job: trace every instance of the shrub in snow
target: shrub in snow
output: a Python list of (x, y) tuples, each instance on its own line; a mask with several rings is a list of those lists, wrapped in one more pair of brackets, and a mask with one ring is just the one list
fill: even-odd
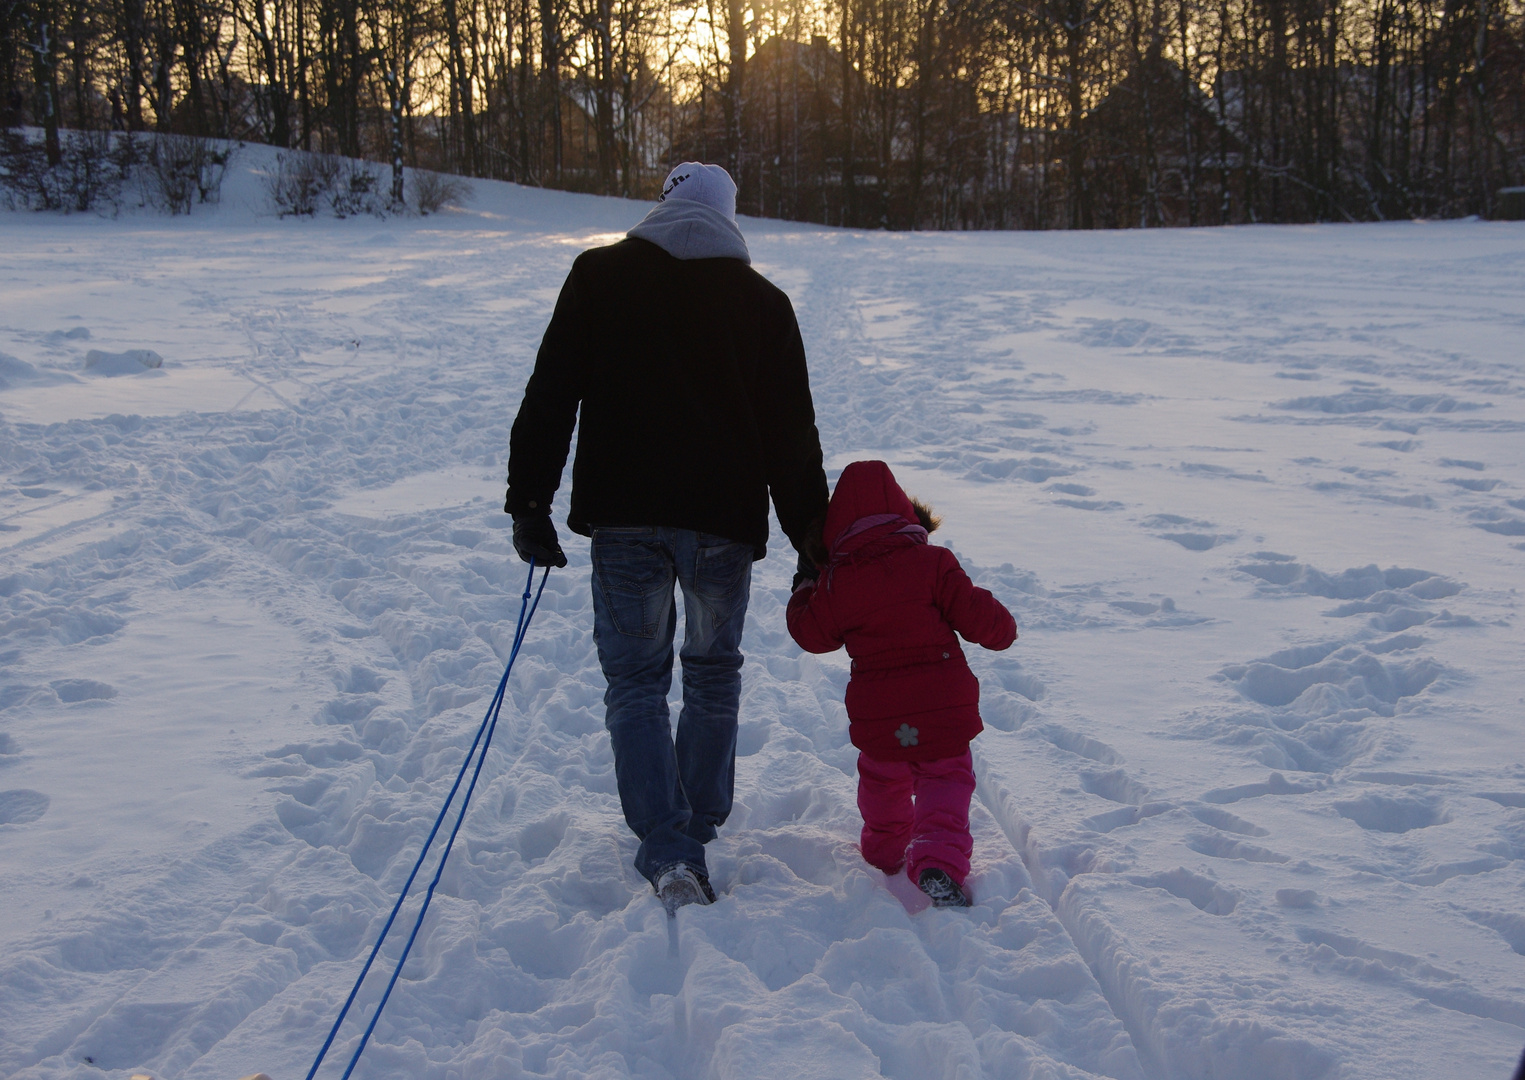
[(393, 208), (383, 190), (379, 171), (369, 163), (337, 156), (295, 151), (278, 155), (275, 171), (266, 174), (265, 183), (268, 198), (279, 216), (313, 216), (325, 210), (340, 218), (368, 213), (383, 216)]
[(224, 174), (234, 152), (234, 145), (196, 137), (81, 131), (60, 131), (60, 161), (50, 164), (40, 132), (14, 128), (0, 135), (0, 182), (8, 208), (69, 212), (100, 211), (118, 212), (136, 189), (141, 204), (174, 213), (189, 213), (194, 202), (217, 203)]
[[(233, 154), (233, 148), (225, 143), (220, 147), (209, 139), (176, 135), (155, 135), (149, 147), (146, 161), (151, 203), (173, 214), (189, 213), (194, 202), (215, 203), (219, 201), (222, 181)], [(130, 146), (135, 141), (130, 138), (125, 140)]]
[(433, 213), (448, 205), (460, 205), (469, 195), (469, 186), (459, 178), (430, 171), (411, 169), (408, 188), (413, 206), (422, 217)]
[(39, 132), (9, 128), (0, 137), (0, 183), (4, 188), (9, 209), (55, 210), (64, 212), (85, 211), (108, 205), (113, 211), (120, 205), (120, 195), (131, 165), (115, 149), (109, 132), (60, 132), (60, 160), (50, 164)]
[(328, 197), (334, 216), (341, 218), (367, 213), (383, 215), (389, 207), (390, 198), (382, 193), (381, 177), (379, 171), (367, 163), (352, 159), (339, 158), (334, 184)]
[(331, 185), (332, 177), (326, 172), (331, 159), (324, 155), (297, 153), (277, 155), (276, 168), (265, 176), (266, 193), (279, 216), (312, 215), (316, 212), (323, 195)]
[(331, 155), (292, 151), (278, 155), (276, 168), (265, 175), (266, 194), (278, 216), (314, 216), (325, 212), (339, 218), (368, 214), (382, 217), (411, 210), (423, 216), (466, 200), (470, 187), (459, 178), (422, 170), (407, 170), (406, 199), (402, 203), (394, 199), (379, 167), (368, 162)]

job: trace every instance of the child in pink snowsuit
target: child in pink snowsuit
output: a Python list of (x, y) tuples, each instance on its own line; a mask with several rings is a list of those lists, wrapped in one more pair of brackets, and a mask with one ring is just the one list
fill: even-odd
[(853, 663), (846, 696), (851, 742), (860, 750), (858, 804), (865, 820), (860, 841), (865, 860), (889, 874), (908, 864), (910, 876), (939, 906), (969, 906), (964, 888), (972, 846), (967, 814), (975, 784), (969, 743), (983, 729), (978, 710), (979, 686), (963, 655), (958, 636), (993, 650), (1006, 650), (1017, 638), (1013, 615), (986, 590), (975, 587), (950, 550), (926, 543), (939, 521), (902, 491), (885, 462), (866, 461), (849, 464), (837, 482), (822, 530), (826, 556), (817, 582), (802, 582), (787, 607), (787, 625), (794, 640), (805, 650), (824, 654), (845, 645)]

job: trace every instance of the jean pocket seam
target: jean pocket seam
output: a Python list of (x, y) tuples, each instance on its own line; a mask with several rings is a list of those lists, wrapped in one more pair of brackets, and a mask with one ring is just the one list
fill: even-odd
[[(613, 589), (600, 580), (597, 586), (602, 594), (612, 623), (617, 631), (626, 636), (653, 639), (657, 632), (656, 620), (649, 617), (648, 601), (650, 594), (641, 590), (627, 590)], [(622, 607), (632, 601), (639, 610), (640, 629), (632, 629), (627, 626), (628, 620), (621, 617)]]

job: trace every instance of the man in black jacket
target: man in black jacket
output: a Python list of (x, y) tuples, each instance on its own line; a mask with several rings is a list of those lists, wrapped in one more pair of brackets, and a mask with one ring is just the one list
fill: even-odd
[[(514, 545), (523, 559), (565, 566), (550, 513), (581, 408), (568, 526), (592, 539), (594, 635), (606, 681), (606, 716), (624, 815), (641, 842), (635, 863), (669, 908), (712, 900), (703, 851), (731, 810), (742, 655), (740, 649), (752, 562), (765, 556), (769, 496), (790, 542), (803, 553), (810, 522), (826, 511), (827, 491), (802, 341), (788, 297), (750, 267), (750, 255), (734, 218), (735, 186), (719, 166), (684, 163), (670, 173), (659, 202), (622, 242), (580, 254), (564, 284), (512, 430), (506, 511), (514, 516)], [(684, 594), (683, 705), (674, 740), (667, 708), (676, 621), (674, 582)]]

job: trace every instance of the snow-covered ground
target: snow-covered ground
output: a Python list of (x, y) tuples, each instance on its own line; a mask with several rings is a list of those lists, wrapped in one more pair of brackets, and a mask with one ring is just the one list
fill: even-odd
[[(1525, 647), (1525, 225), (1474, 222), (1082, 234), (889, 235), (743, 220), (758, 266), (794, 298), (805, 336), (829, 466), (879, 456), (947, 519), (938, 538), (1019, 615), (1023, 638), (1006, 654), (970, 653), (985, 690), (972, 912), (924, 911), (913, 888), (860, 861), (841, 657), (802, 656), (782, 624), (792, 560), (780, 535), (753, 578), (736, 813), (710, 851), (720, 903), (682, 911), (673, 929), (630, 863), (635, 846), (619, 815), (592, 642), (586, 541), (571, 536), (513, 677), (497, 743), (421, 938), (357, 1075), (420, 1078), (1193, 1078), (1506, 1078), (1525, 1041)], [(643, 205), (480, 183), (468, 208), (424, 219), (281, 221), (261, 210), (251, 148), (217, 207), (186, 218), (0, 215), (0, 937), (0, 1073), (8, 1077), (303, 1077), (447, 790), (505, 660), (524, 579), (499, 506), (508, 429), (559, 284), (577, 251), (620, 236)], [(153, 349), (162, 368), (84, 361), (89, 350)], [(352, 1018), (320, 1076), (337, 1076), (363, 1025)]]

